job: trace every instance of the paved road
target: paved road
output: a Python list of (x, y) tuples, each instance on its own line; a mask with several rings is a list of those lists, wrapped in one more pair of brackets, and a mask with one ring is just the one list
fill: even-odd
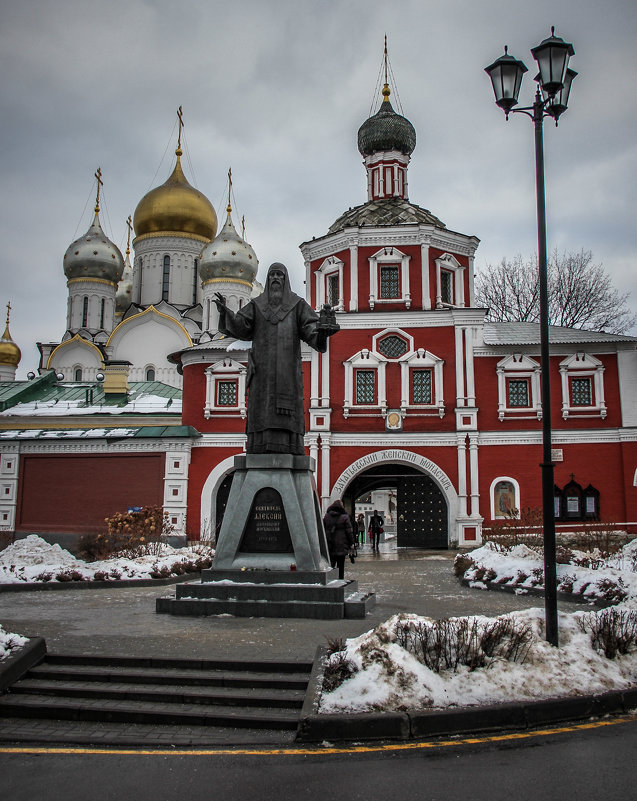
[(185, 754), (179, 751), (146, 755), (113, 751), (107, 754), (81, 753), (54, 755), (43, 753), (8, 753), (0, 745), (0, 772), (3, 797), (16, 801), (47, 799), (51, 801), (121, 801), (134, 798), (138, 801), (171, 801), (182, 798), (194, 801), (227, 798), (236, 801), (284, 801), (302, 799), (313, 801), (332, 795), (357, 801), (385, 801), (398, 798), (449, 801), (470, 798), (476, 801), (536, 801), (540, 799), (599, 801), (634, 798), (634, 759), (637, 752), (637, 717), (590, 728), (570, 727), (517, 739), (515, 735), (504, 739), (484, 738), (472, 742), (458, 741), (412, 745), (391, 750), (376, 745), (366, 751), (342, 749), (332, 754), (328, 748), (294, 754), (209, 752)]
[[(436, 618), (455, 615), (477, 614), (497, 615), (508, 611), (542, 605), (542, 599), (469, 589), (461, 586), (452, 571), (453, 553), (396, 549), (387, 548), (382, 554), (362, 553), (354, 566), (347, 564), (346, 577), (358, 578), (360, 590), (377, 592), (378, 606), (365, 620), (322, 621), (224, 617), (190, 618), (155, 614), (155, 598), (171, 592), (171, 588), (132, 588), (93, 590), (66, 590), (51, 592), (0, 593), (0, 623), (6, 630), (29, 636), (44, 636), (49, 650), (55, 652), (117, 655), (213, 658), (312, 659), (318, 645), (324, 645), (327, 637), (356, 637), (399, 612), (413, 612)], [(587, 607), (569, 603), (566, 611)]]

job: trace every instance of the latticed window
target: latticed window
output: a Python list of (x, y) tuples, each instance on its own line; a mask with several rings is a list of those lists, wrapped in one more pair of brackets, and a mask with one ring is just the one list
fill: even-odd
[(389, 266), (381, 266), (380, 271), (380, 299), (395, 299), (400, 298), (400, 286), (399, 267), (394, 264)]
[(450, 271), (442, 270), (440, 274), (441, 290), (441, 301), (448, 304), (453, 304), (453, 275)]
[(163, 261), (162, 288), (162, 300), (168, 301), (169, 296), (170, 265), (170, 256), (165, 254)]
[(529, 384), (527, 379), (510, 379), (508, 382), (508, 403), (509, 407), (529, 407)]
[(571, 388), (572, 406), (592, 406), (592, 392), (591, 379), (587, 377), (585, 378), (573, 378), (571, 381)]
[(356, 370), (356, 404), (374, 404), (375, 400), (375, 370)]
[(407, 342), (401, 338), (395, 335), (390, 335), (379, 341), (377, 348), (378, 352), (387, 358), (398, 358), (404, 354), (408, 348)]
[(217, 381), (217, 406), (237, 406), (237, 381)]
[(340, 298), (339, 295), (339, 277), (338, 273), (327, 275), (327, 302), (330, 306), (334, 307), (338, 306)]
[(428, 369), (414, 369), (412, 372), (412, 396), (414, 404), (432, 404), (432, 372)]

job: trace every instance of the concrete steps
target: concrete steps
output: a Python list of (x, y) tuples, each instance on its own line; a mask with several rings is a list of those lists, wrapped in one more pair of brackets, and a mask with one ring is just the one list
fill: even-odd
[(94, 721), (161, 726), (203, 726), (286, 731), (296, 730), (312, 667), (311, 663), (174, 660), (47, 655), (41, 663), (33, 667), (0, 698), (0, 717), (68, 721)]

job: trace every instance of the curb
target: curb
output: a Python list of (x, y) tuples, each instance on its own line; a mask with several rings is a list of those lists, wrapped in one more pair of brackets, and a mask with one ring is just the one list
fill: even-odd
[(183, 582), (197, 580), (201, 573), (189, 573), (160, 579), (137, 579), (102, 581), (80, 581), (60, 582), (56, 581), (46, 582), (40, 582), (0, 584), (0, 592), (17, 592), (71, 590), (86, 590), (109, 589), (120, 587), (138, 587), (165, 586)]
[(43, 659), (47, 651), (44, 637), (34, 637), (29, 639), (25, 645), (0, 662), (0, 693), (4, 692), (8, 686), (16, 682), (32, 667)]
[(509, 702), (491, 706), (457, 708), (447, 710), (320, 714), (319, 710), (324, 669), (328, 653), (327, 647), (318, 647), (304, 705), (302, 709), (296, 740), (302, 742), (375, 740), (405, 740), (444, 735), (458, 735), (476, 732), (531, 729), (535, 727), (615, 714), (625, 714), (637, 707), (637, 686), (624, 690), (611, 691), (597, 695), (542, 699), (538, 701)]

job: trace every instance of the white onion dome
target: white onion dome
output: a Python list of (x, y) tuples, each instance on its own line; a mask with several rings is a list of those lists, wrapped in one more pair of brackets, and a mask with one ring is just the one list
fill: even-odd
[(217, 229), (217, 217), (213, 206), (205, 195), (190, 185), (183, 172), (180, 159), (182, 152), (179, 146), (176, 151), (176, 163), (172, 174), (164, 184), (149, 191), (139, 202), (133, 216), (133, 224), (137, 240), (141, 237), (164, 235), (186, 236), (208, 242), (214, 239)]
[(64, 273), (68, 280), (87, 278), (100, 279), (117, 284), (121, 279), (124, 268), (124, 260), (118, 247), (104, 234), (99, 221), (99, 216), (96, 211), (94, 220), (87, 233), (71, 244), (64, 255), (63, 264)]
[(395, 150), (404, 154), (410, 156), (416, 145), (416, 133), (413, 124), (403, 116), (396, 113), (389, 100), (390, 90), (386, 83), (382, 91), (384, 99), (378, 112), (366, 120), (358, 130), (358, 149), (362, 156), (366, 157), (378, 152), (385, 152)]
[(238, 233), (234, 227), (231, 217), (231, 209), (228, 205), (226, 223), (216, 238), (202, 249), (199, 264), (199, 274), (203, 283), (213, 280), (239, 280), (252, 284), (258, 270), (258, 260), (253, 249)]
[(127, 251), (123, 274), (117, 288), (115, 314), (121, 316), (128, 308), (132, 301), (133, 277), (133, 271), (128, 252)]

